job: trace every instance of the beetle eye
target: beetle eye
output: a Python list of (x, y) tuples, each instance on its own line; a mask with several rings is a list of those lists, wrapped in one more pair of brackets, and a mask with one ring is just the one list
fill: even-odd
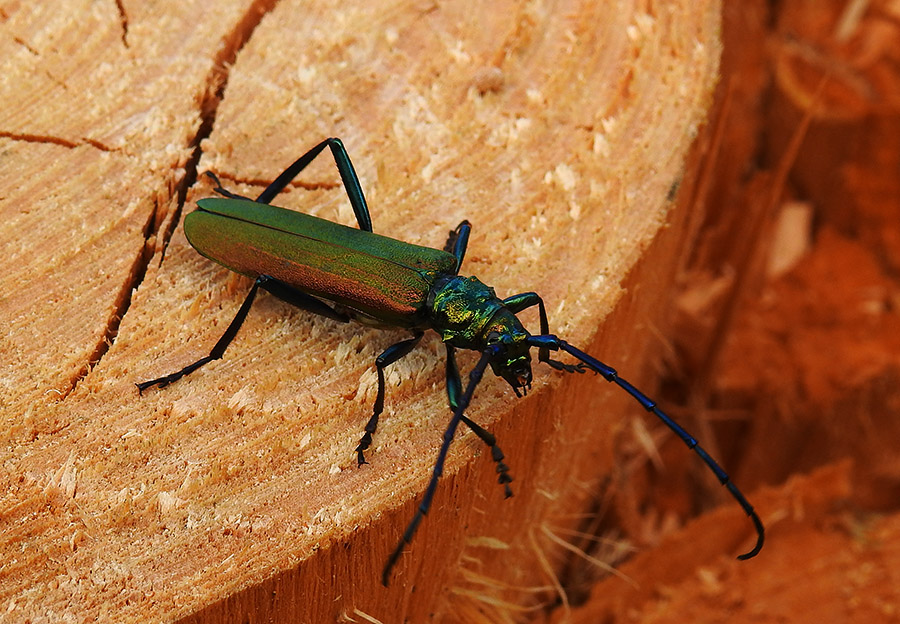
[(487, 345), (492, 346), (501, 343), (501, 337), (498, 331), (491, 331), (487, 336)]

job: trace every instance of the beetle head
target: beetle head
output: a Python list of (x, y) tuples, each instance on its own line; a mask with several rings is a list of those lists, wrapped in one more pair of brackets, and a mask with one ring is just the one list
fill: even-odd
[(496, 355), (491, 359), (490, 364), (495, 375), (504, 378), (510, 385), (518, 397), (524, 395), (530, 387), (532, 378), (530, 347), (527, 341), (528, 333), (514, 315), (506, 309), (494, 316), (486, 334), (486, 345), (497, 347)]

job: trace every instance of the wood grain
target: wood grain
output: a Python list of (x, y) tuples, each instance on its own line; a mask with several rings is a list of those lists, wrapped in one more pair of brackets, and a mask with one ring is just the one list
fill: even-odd
[[(206, 353), (235, 312), (250, 284), (199, 256), (188, 247), (178, 221), (210, 188), (197, 173), (211, 169), (235, 192), (253, 193), (323, 136), (341, 136), (361, 177), (377, 232), (436, 247), (463, 217), (475, 224), (463, 272), (477, 275), (503, 296), (533, 289), (547, 301), (553, 331), (592, 351), (638, 382), (644, 378), (647, 351), (685, 245), (685, 211), (672, 211), (671, 193), (693, 174), (683, 163), (710, 101), (719, 55), (719, 2), (387, 3), (283, 2), (33, 3), (11, 4), (0, 12), (0, 212), (0, 315), (7, 329), (0, 342), (3, 485), (0, 489), (0, 610), (13, 621), (364, 621), (518, 619), (555, 597), (553, 573), (568, 553), (546, 537), (550, 526), (573, 526), (601, 480), (615, 470), (615, 454), (634, 414), (627, 400), (595, 379), (559, 376), (539, 367), (533, 393), (520, 401), (496, 378), (484, 382), (468, 415), (496, 433), (513, 469), (516, 497), (504, 502), (488, 455), (470, 432), (459, 435), (432, 511), (387, 590), (379, 585), (380, 569), (408, 519), (427, 480), (448, 413), (443, 385), (443, 347), (434, 335), (389, 371), (387, 407), (366, 467), (357, 470), (352, 455), (375, 396), (374, 356), (404, 334), (329, 323), (262, 296), (224, 359), (163, 390), (138, 395), (133, 383), (176, 370)], [(353, 218), (333, 165), (322, 158), (277, 203), (346, 223)]]

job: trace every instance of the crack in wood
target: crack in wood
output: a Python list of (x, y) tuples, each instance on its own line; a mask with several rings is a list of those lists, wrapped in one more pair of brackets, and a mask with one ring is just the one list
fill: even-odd
[[(62, 394), (64, 400), (100, 361), (115, 341), (122, 320), (130, 307), (132, 294), (142, 283), (148, 266), (156, 250), (160, 249), (160, 266), (164, 258), (166, 249), (183, 210), (188, 190), (193, 186), (197, 179), (197, 168), (202, 155), (201, 144), (212, 132), (218, 107), (223, 98), (229, 75), (228, 68), (232, 66), (239, 52), (250, 38), (264, 16), (276, 6), (278, 0), (262, 0), (253, 4), (236, 24), (234, 29), (223, 38), (225, 45), (213, 60), (212, 67), (205, 81), (204, 96), (200, 104), (201, 125), (189, 144), (194, 150), (184, 165), (185, 175), (173, 190), (178, 201), (173, 215), (165, 228), (160, 232), (158, 227), (166, 222), (165, 215), (160, 215), (160, 211), (169, 205), (168, 201), (157, 200), (143, 232), (145, 242), (133, 264), (130, 272), (117, 297), (114, 311), (107, 321), (104, 333), (85, 365), (73, 378), (69, 389)], [(38, 137), (34, 135), (16, 135), (0, 132), (0, 136), (43, 142), (57, 143), (69, 147), (76, 147), (81, 144), (52, 137)], [(128, 19), (120, 0), (116, 0), (123, 23), (123, 41), (127, 47)], [(84, 143), (105, 151), (117, 151), (97, 141), (83, 138)], [(331, 185), (313, 185), (309, 188), (332, 188)], [(155, 237), (158, 242), (152, 247), (148, 244)]]
[(49, 144), (53, 144), (72, 149), (85, 146), (90, 146), (105, 152), (117, 152), (121, 150), (107, 145), (97, 140), (86, 137), (82, 137), (79, 141), (74, 141), (60, 137), (27, 133), (17, 133), (0, 130), (0, 138), (7, 138), (14, 141), (19, 141), (28, 143)]
[(0, 130), (0, 138), (6, 138), (16, 141), (31, 143), (56, 144), (71, 149), (79, 147), (80, 143), (59, 137), (26, 133), (16, 133)]
[(130, 47), (127, 38), (128, 37), (129, 23), (128, 16), (124, 6), (123, 0), (115, 0), (115, 2), (119, 15), (122, 28), (122, 40), (123, 44), (126, 49)]
[[(301, 189), (309, 191), (322, 190), (332, 190), (342, 188), (342, 183), (322, 181), (318, 182), (310, 181), (292, 180), (285, 188), (284, 192), (288, 192), (292, 189)], [(272, 181), (271, 179), (255, 178), (243, 178), (226, 173), (214, 172), (218, 178), (231, 182), (237, 185), (256, 186), (267, 187)]]
[[(201, 122), (196, 134), (189, 144), (194, 149), (184, 166), (185, 172), (184, 178), (175, 190), (179, 201), (174, 216), (161, 234), (160, 241), (163, 256), (183, 210), (188, 190), (193, 186), (198, 177), (197, 168), (202, 155), (201, 142), (211, 135), (219, 105), (223, 99), (229, 76), (229, 69), (234, 63), (239, 52), (248, 41), (264, 16), (273, 10), (279, 0), (260, 0), (249, 7), (243, 18), (239, 19), (232, 31), (223, 37), (224, 46), (214, 58), (212, 66), (205, 81), (204, 96), (199, 105)], [(151, 231), (150, 236), (158, 235), (156, 231)], [(154, 222), (161, 223), (160, 219)]]

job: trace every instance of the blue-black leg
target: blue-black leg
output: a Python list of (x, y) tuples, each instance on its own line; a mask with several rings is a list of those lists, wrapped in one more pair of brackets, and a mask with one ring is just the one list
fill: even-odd
[(348, 322), (349, 317), (333, 309), (328, 305), (269, 276), (264, 275), (257, 278), (247, 296), (226, 330), (214, 346), (208, 355), (174, 373), (155, 379), (136, 384), (140, 393), (152, 386), (164, 387), (191, 373), (210, 361), (220, 359), (237, 334), (249, 311), (255, 298), (257, 291), (260, 287), (281, 299), (302, 309), (339, 321)]
[(535, 347), (556, 350), (560, 349), (570, 354), (609, 382), (617, 384), (638, 402), (644, 409), (653, 414), (680, 438), (689, 448), (694, 450), (740, 505), (753, 523), (757, 532), (757, 543), (749, 552), (738, 556), (738, 559), (749, 559), (758, 554), (764, 544), (764, 527), (757, 513), (741, 491), (731, 481), (728, 475), (685, 429), (657, 407), (656, 403), (627, 381), (619, 377), (616, 370), (553, 335), (543, 335), (529, 337), (529, 344)]
[(164, 387), (191, 373), (210, 361), (221, 358), (225, 351), (236, 335), (245, 319), (254, 300), (258, 289), (261, 285), (262, 278), (258, 278), (254, 283), (250, 291), (226, 330), (214, 346), (208, 355), (174, 373), (155, 379), (136, 384), (140, 393), (152, 386)]
[(463, 392), (461, 378), (455, 356), (455, 348), (448, 343), (444, 343), (445, 345), (447, 357), (445, 376), (445, 382), (449, 405), (452, 411), (455, 411), (459, 404), (460, 398)]
[[(516, 315), (523, 310), (537, 305), (539, 309), (540, 326), (541, 334), (545, 335), (549, 334), (549, 324), (545, 306), (541, 297), (536, 292), (527, 292), (511, 296), (504, 300), (503, 304)], [(539, 361), (543, 362), (557, 370), (570, 373), (582, 373), (586, 371), (582, 363), (574, 365), (564, 363), (550, 358), (549, 349), (545, 347), (539, 347), (538, 356)]]
[(337, 310), (326, 303), (287, 284), (268, 276), (262, 276), (258, 279), (261, 287), (276, 297), (300, 309), (340, 322), (349, 322), (352, 318), (345, 313)]
[(456, 229), (450, 232), (444, 248), (445, 251), (454, 255), (457, 259), (455, 274), (458, 273), (464, 258), (471, 230), (471, 225), (466, 219), (458, 225)]
[(209, 354), (176, 372), (156, 379), (138, 383), (136, 385), (141, 393), (146, 389), (155, 385), (160, 387), (164, 387), (189, 374), (209, 362), (222, 357), (225, 351), (236, 335), (246, 317), (253, 302), (257, 291), (262, 282), (257, 279), (235, 316), (224, 333), (213, 347)]
[(475, 389), (482, 378), (485, 370), (491, 359), (496, 355), (498, 348), (493, 345), (483, 352), (478, 362), (469, 374), (469, 384), (459, 398), (458, 404), (444, 433), (442, 446), (432, 471), (432, 475), (422, 500), (415, 515), (408, 525), (401, 539), (389, 557), (383, 570), (382, 579), (383, 585), (388, 585), (392, 569), (398, 560), (405, 546), (410, 543), (421, 521), (429, 511), (438, 481), (442, 473), (447, 454), (459, 424), (463, 419), (463, 414), (469, 405)]
[(344, 146), (339, 138), (327, 138), (299, 158), (286, 169), (257, 197), (255, 201), (268, 204), (279, 193), (323, 151), (326, 146), (330, 148), (346, 191), (355, 214), (360, 229), (365, 231), (372, 232), (372, 223), (367, 204), (357, 175)]
[(404, 357), (412, 351), (422, 338), (423, 332), (418, 330), (412, 338), (397, 343), (387, 348), (376, 360), (376, 368), (378, 379), (378, 389), (372, 415), (366, 425), (364, 434), (355, 450), (359, 466), (367, 463), (364, 456), (364, 451), (370, 447), (373, 435), (377, 429), (378, 422), (384, 406), (385, 388), (384, 368)]
[[(504, 462), (505, 456), (496, 442), (495, 436), (464, 415), (459, 418), (490, 448), (492, 459), (497, 464), (496, 469), (498, 476), (498, 483), (504, 486), (506, 498), (512, 497), (512, 491), (509, 485), (512, 481), (512, 477), (508, 474), (509, 468)], [(446, 385), (450, 409), (455, 412), (459, 404), (462, 393), (461, 379), (455, 357), (455, 348), (445, 343), (447, 354), (446, 377)]]

